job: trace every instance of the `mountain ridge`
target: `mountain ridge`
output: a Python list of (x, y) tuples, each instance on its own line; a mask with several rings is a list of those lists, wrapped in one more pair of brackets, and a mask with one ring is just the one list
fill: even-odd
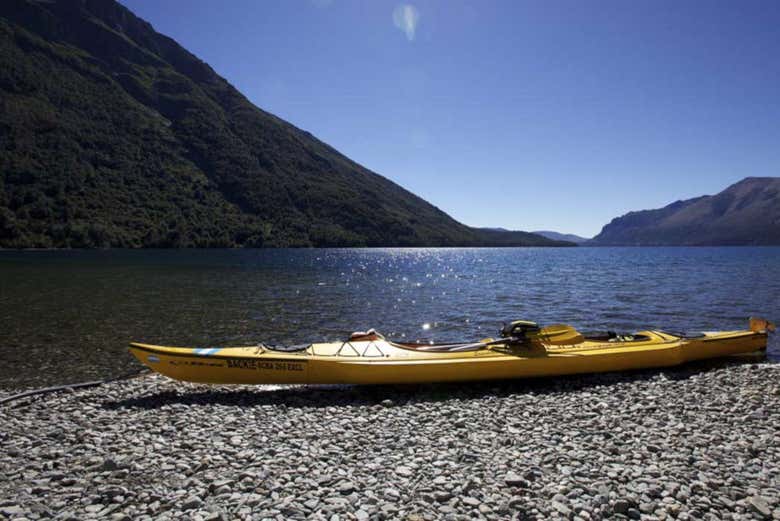
[(0, 137), (0, 247), (436, 246), (566, 245), (524, 232), (499, 237), (459, 223), (437, 207), (347, 157), (305, 131), (257, 107), (204, 62), (114, 0), (8, 0), (0, 4), (0, 129), (5, 130)]
[(552, 240), (560, 240), (570, 242), (577, 244), (584, 243), (590, 240), (590, 239), (574, 234), (557, 232), (548, 230), (536, 230), (531, 232), (535, 234), (540, 235)]
[(729, 186), (718, 194), (701, 196), (685, 200), (678, 200), (662, 208), (630, 212), (614, 219), (601, 230), (587, 245), (623, 245), (646, 246), (687, 245), (780, 245), (780, 177), (748, 177)]

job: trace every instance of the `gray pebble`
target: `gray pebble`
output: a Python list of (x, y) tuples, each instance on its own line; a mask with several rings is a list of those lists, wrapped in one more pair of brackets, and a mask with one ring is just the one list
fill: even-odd
[(771, 510), (765, 499), (759, 496), (754, 496), (749, 498), (748, 502), (750, 506), (756, 513), (765, 518), (770, 518), (772, 514)]
[(500, 384), (496, 393), (481, 384), (394, 390), (398, 395), (385, 410), (371, 388), (251, 387), (184, 384), (153, 376), (48, 397), (0, 415), (0, 463), (5, 479), (0, 480), (0, 517), (40, 519), (196, 519), (214, 521), (233, 519), (397, 519), (418, 521), (484, 519), (630, 519), (733, 520), (780, 517), (780, 493), (777, 482), (780, 448), (773, 438), (780, 425), (780, 384), (775, 367), (759, 363), (754, 370), (739, 365), (693, 371), (684, 369), (655, 373), (598, 375)]
[(508, 471), (504, 477), (504, 481), (506, 485), (511, 487), (524, 485), (527, 482), (522, 477), (513, 471)]
[(191, 510), (199, 508), (203, 505), (203, 501), (199, 497), (195, 496), (189, 496), (184, 500), (180, 506), (182, 510)]

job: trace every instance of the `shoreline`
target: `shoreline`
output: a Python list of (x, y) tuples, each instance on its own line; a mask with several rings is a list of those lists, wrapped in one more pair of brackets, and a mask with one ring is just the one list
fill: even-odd
[(414, 521), (437, 519), (780, 519), (780, 451), (775, 434), (780, 430), (780, 364), (765, 363), (686, 366), (664, 370), (588, 375), (555, 379), (395, 387), (318, 387), (212, 386), (178, 383), (155, 374), (21, 401), (2, 408), (0, 468), (6, 477), (0, 484), (0, 517), (107, 519), (403, 519)]
[[(516, 248), (520, 249), (541, 248), (573, 248), (582, 246), (573, 243), (562, 245), (465, 245), (460, 246), (450, 245), (435, 245), (425, 246), (417, 245), (395, 246), (391, 245), (377, 246), (297, 246), (261, 247), (247, 246), (225, 247), (141, 247), (137, 248), (107, 247), (81, 248), (77, 247), (69, 248), (59, 248), (55, 247), (47, 248), (12, 248), (0, 247), (0, 252), (66, 252), (103, 251), (190, 251), (203, 250), (208, 251), (229, 250), (332, 250), (347, 249), (370, 250), (395, 249), (509, 249)], [(776, 247), (780, 245), (768, 245), (768, 247)], [(755, 247), (751, 245), (743, 245), (749, 247)]]
[(230, 250), (332, 250), (347, 249), (370, 250), (395, 249), (499, 249), (568, 248), (622, 248), (645, 249), (684, 248), (698, 249), (715, 248), (779, 248), (780, 244), (669, 244), (649, 245), (627, 244), (600, 244), (572, 243), (570, 244), (548, 245), (431, 245), (427, 246), (415, 245), (395, 246), (391, 245), (377, 246), (278, 246), (256, 247), (252, 246), (218, 247), (140, 247), (136, 248), (110, 247), (101, 248), (97, 247), (85, 248), (80, 247), (16, 248), (0, 247), (0, 252), (73, 252), (96, 251), (192, 251), (203, 250), (207, 251)]

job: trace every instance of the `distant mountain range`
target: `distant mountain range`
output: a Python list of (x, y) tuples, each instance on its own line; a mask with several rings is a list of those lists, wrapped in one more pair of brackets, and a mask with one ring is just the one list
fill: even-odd
[(543, 236), (549, 239), (553, 240), (562, 241), (566, 241), (578, 244), (585, 243), (590, 239), (573, 234), (560, 233), (553, 231), (544, 230), (542, 231), (533, 231), (532, 233)]
[(647, 246), (672, 245), (780, 245), (780, 177), (748, 177), (715, 195), (699, 197), (675, 202), (661, 209), (635, 211), (614, 219), (608, 224), (587, 245), (624, 245)]
[(306, 246), (546, 246), (571, 245), (529, 233), (487, 231), (466, 226), (414, 194), (349, 159), (314, 136), (255, 106), (206, 64), (113, 0), (3, 0), (0, 4), (0, 247), (165, 247)]

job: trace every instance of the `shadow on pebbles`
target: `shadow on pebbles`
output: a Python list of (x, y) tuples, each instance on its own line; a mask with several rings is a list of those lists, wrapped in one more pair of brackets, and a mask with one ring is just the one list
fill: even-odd
[(513, 382), (392, 387), (236, 387), (183, 384), (152, 375), (84, 390), (51, 394), (3, 406), (0, 419), (0, 519), (258, 519), (417, 519), (780, 519), (780, 365), (762, 364), (688, 367), (679, 369)]

